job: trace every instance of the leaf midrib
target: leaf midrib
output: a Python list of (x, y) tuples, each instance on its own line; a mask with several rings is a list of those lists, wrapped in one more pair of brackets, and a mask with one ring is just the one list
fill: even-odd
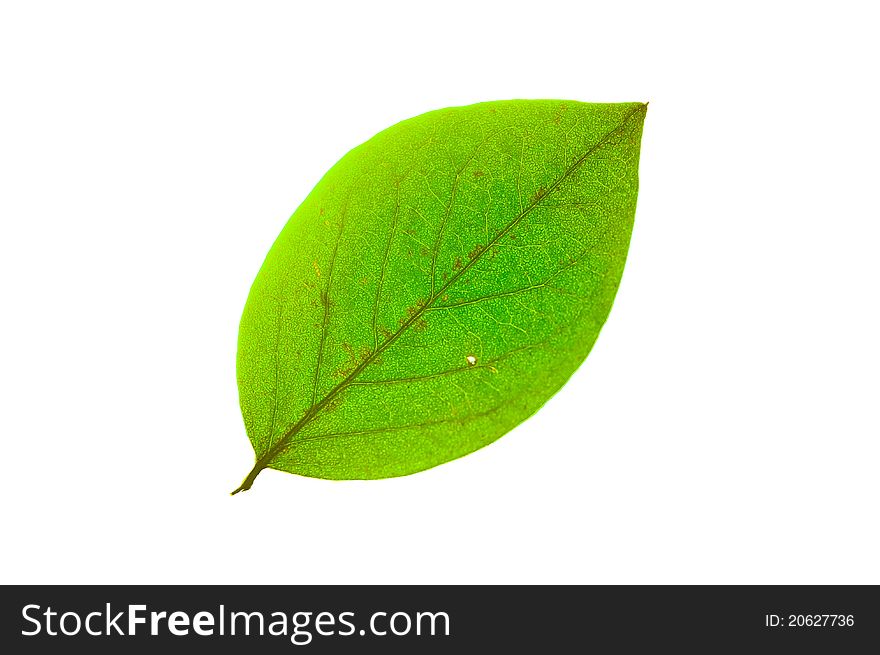
[(400, 328), (375, 349), (344, 379), (338, 383), (318, 402), (312, 405), (306, 412), (257, 462), (250, 478), (263, 469), (279, 454), (295, 443), (293, 437), (312, 421), (325, 406), (352, 383), (376, 358), (389, 347), (441, 297), (488, 251), (508, 234), (512, 230), (536, 207), (554, 192), (563, 182), (616, 133), (624, 128), (637, 113), (645, 111), (647, 105), (641, 104), (630, 111), (618, 125), (607, 133), (566, 169), (564, 173), (549, 186), (545, 193), (536, 198), (500, 231), (462, 267), (403, 323)]

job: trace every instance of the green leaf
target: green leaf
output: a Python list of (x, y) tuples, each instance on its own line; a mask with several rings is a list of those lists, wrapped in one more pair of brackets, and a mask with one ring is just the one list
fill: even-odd
[(321, 180), (296, 211), (272, 247), (249, 293), (240, 326), (237, 372), (242, 413), (257, 463), (237, 491), (248, 489), (263, 468), (328, 479), (372, 479), (406, 475), (458, 458), (494, 441), (530, 416), (558, 391), (587, 356), (609, 312), (624, 268), (637, 197), (639, 147), (645, 103), (591, 104), (567, 101), (520, 100), (484, 103), (435, 111), (396, 124), (345, 155)]

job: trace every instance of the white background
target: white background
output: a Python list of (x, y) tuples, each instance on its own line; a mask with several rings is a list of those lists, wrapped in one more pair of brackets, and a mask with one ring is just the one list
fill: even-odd
[[(7, 2), (0, 11), (0, 343), (1, 582), (192, 583), (431, 583), (880, 583), (878, 511), (880, 448), (878, 133), (877, 23), (869, 2), (800, 3), (485, 3), (445, 1), (441, 3)], [(643, 140), (640, 196), (629, 262), (610, 320), (587, 362), (539, 414), (491, 446), (458, 461), (404, 479), (336, 484), (265, 470), (249, 493), (229, 497), (254, 461), (238, 410), (234, 367), (238, 321), (250, 284), (276, 234), (316, 181), (347, 150), (401, 119), (440, 107), (511, 97), (650, 102)]]

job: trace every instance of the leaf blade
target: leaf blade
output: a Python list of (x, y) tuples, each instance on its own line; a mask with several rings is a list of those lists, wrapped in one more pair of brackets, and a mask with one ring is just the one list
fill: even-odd
[[(588, 352), (610, 308), (625, 259), (637, 191), (638, 146), (645, 106), (639, 103), (596, 105), (550, 101), (507, 101), (432, 112), (391, 127), (347, 155), (321, 180), (279, 236), (256, 280), (242, 319), (238, 364), (242, 409), (259, 466), (265, 466), (316, 477), (369, 478), (408, 474), (458, 457), (493, 441), (533, 413), (563, 384)], [(533, 308), (535, 304), (555, 312), (566, 304), (588, 310), (589, 329), (574, 330), (571, 310), (556, 322)], [(552, 334), (528, 341), (541, 325), (523, 317), (531, 311), (554, 328)], [(303, 394), (300, 379), (314, 361), (311, 394)], [(333, 292), (334, 270), (342, 279), (341, 291)], [(304, 326), (320, 327), (318, 343)], [(527, 352), (540, 352), (539, 362), (523, 358)], [(290, 318), (294, 309), (304, 318), (297, 326)], [(455, 335), (456, 348), (441, 347)], [(527, 385), (516, 382), (524, 375), (533, 379)], [(511, 354), (498, 369), (506, 348)], [(354, 225), (343, 238), (346, 221)], [(390, 391), (382, 376), (397, 388)]]

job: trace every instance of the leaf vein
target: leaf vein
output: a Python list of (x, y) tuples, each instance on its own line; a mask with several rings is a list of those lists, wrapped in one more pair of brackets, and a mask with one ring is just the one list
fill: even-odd
[(314, 406), (317, 398), (317, 393), (323, 361), (325, 347), (329, 324), (330, 308), (331, 305), (329, 296), (333, 278), (333, 273), (344, 228), (345, 222), (346, 207), (340, 220), (340, 225), (328, 268), (327, 281), (324, 288), (321, 293), (320, 298), (323, 308), (323, 317), (322, 326), (319, 344), (318, 355), (313, 385), (313, 391), (311, 404)]

